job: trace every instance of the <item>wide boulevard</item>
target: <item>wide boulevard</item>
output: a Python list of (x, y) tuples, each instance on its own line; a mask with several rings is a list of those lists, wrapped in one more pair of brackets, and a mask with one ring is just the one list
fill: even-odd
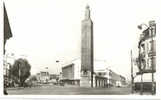
[(27, 88), (8, 88), (7, 91), (9, 95), (127, 95), (131, 93), (131, 89), (128, 87), (119, 87), (103, 88), (85, 88), (81, 87), (67, 86), (62, 86), (48, 85), (44, 85), (42, 86)]

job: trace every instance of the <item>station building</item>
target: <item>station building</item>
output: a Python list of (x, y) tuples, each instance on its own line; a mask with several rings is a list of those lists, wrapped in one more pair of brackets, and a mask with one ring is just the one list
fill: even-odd
[[(94, 80), (93, 80), (94, 82), (93, 86), (96, 87), (107, 87), (116, 86), (120, 85), (121, 86), (126, 84), (126, 78), (116, 73), (107, 67), (106, 62), (101, 60), (94, 60), (94, 75), (93, 73)], [(62, 67), (62, 77), (61, 81), (66, 85), (75, 85), (80, 86), (81, 72), (81, 60), (79, 59), (77, 59), (73, 61), (72, 62), (67, 64)]]

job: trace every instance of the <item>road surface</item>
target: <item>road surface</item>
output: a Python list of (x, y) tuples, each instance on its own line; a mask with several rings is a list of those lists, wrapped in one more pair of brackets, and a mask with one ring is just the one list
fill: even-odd
[(57, 86), (50, 85), (46, 86), (37, 87), (25, 88), (17, 88), (7, 89), (8, 94), (11, 95), (126, 95), (131, 94), (131, 89), (126, 87), (122, 88), (113, 87), (109, 88), (91, 88), (75, 87), (71, 87)]

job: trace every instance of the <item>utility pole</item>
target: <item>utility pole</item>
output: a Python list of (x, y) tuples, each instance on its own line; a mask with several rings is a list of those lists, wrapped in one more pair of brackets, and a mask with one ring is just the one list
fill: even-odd
[(140, 95), (144, 94), (143, 93), (143, 72), (141, 59), (141, 47), (139, 45), (139, 65), (138, 65), (140, 69), (141, 80), (140, 85)]
[[(152, 65), (152, 95), (156, 94), (155, 93), (155, 89), (153, 88), (155, 88), (154, 77), (154, 68), (153, 67), (155, 66)], [(152, 58), (152, 63), (153, 65), (153, 56)]]
[(141, 69), (141, 85), (140, 90), (141, 88), (140, 94), (143, 95), (143, 73)]
[(134, 82), (133, 69), (133, 64), (132, 53), (132, 49), (131, 52), (131, 92), (133, 95), (134, 91)]
[(154, 66), (153, 62), (154, 64), (153, 59), (154, 59), (153, 54), (155, 52), (154, 49), (154, 45), (153, 36), (155, 33), (154, 32), (157, 32), (155, 31), (153, 32), (153, 30), (152, 26), (150, 25), (149, 24), (150, 30), (151, 35), (150, 33), (152, 44), (151, 46), (152, 50), (151, 48), (152, 52), (152, 56), (151, 60), (152, 64), (151, 62), (152, 66), (151, 64), (152, 70), (152, 95), (156, 94), (155, 93), (154, 94), (155, 90), (154, 87), (155, 89), (154, 76)]
[(18, 78), (19, 82), (19, 88), (21, 86), (21, 82), (20, 77), (21, 73), (20, 68), (20, 63), (19, 61), (18, 68), (18, 76), (19, 80)]

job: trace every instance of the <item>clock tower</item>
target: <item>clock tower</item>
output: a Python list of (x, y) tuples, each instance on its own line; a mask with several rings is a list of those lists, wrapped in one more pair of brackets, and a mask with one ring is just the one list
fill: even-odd
[(92, 79), (94, 79), (93, 76), (93, 70), (94, 72), (93, 65), (93, 55), (94, 57), (93, 52), (93, 23), (90, 17), (90, 9), (88, 5), (87, 5), (85, 9), (85, 17), (83, 21), (82, 19), (82, 26), (81, 33), (82, 31), (81, 36), (82, 34), (81, 39), (81, 73), (80, 86), (83, 87), (93, 87), (94, 80)]

